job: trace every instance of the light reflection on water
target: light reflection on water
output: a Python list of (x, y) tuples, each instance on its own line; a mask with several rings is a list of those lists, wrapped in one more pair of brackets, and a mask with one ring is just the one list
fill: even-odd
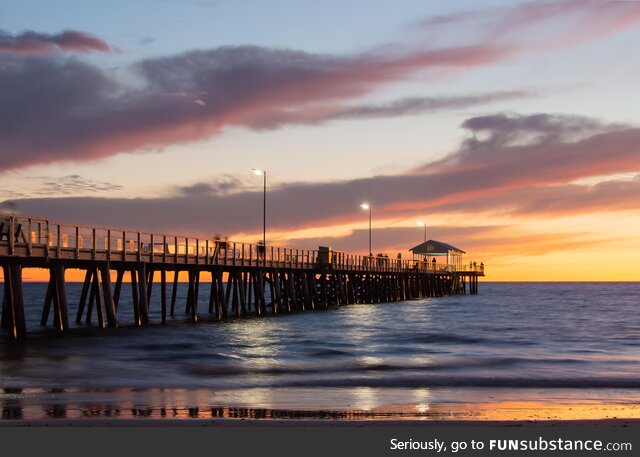
[[(199, 325), (185, 324), (185, 316), (179, 313), (167, 328), (156, 325), (139, 329), (126, 326), (132, 319), (130, 302), (123, 301), (120, 316), (122, 328), (106, 330), (79, 328), (60, 338), (49, 331), (37, 333), (45, 284), (24, 284), (31, 337), (25, 345), (0, 342), (0, 388), (9, 389), (0, 395), (5, 418), (22, 408), (23, 414), (46, 415), (44, 408), (53, 408), (51, 414), (80, 415), (132, 414), (165, 417), (169, 409), (177, 415), (278, 415), (282, 417), (321, 413), (341, 419), (346, 414), (375, 419), (392, 413), (404, 417), (436, 418), (465, 416), (471, 410), (490, 415), (482, 405), (497, 405), (513, 414), (523, 402), (560, 405), (584, 405), (571, 409), (591, 418), (594, 413), (586, 407), (598, 407), (602, 415), (610, 414), (607, 405), (621, 405), (635, 415), (640, 398), (640, 316), (637, 312), (640, 284), (481, 284), (481, 294), (375, 305), (353, 305), (331, 310), (209, 323), (204, 312)], [(70, 303), (77, 303), (80, 285), (69, 284)], [(159, 322), (158, 295), (152, 299), (152, 322)], [(206, 304), (208, 299), (203, 292), (199, 303)], [(185, 290), (181, 290), (178, 303), (183, 303)], [(231, 414), (223, 408), (241, 408)], [(23, 406), (12, 409), (13, 401)], [(547, 414), (563, 415), (555, 410)]]

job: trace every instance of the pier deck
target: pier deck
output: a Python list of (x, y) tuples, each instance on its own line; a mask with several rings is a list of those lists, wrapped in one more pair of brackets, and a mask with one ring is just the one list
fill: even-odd
[[(156, 272), (160, 276), (162, 323), (166, 324), (166, 316), (175, 314), (177, 285), (181, 272), (188, 276), (187, 311), (195, 323), (198, 319), (198, 291), (201, 273), (211, 273), (209, 312), (217, 319), (246, 316), (250, 312), (259, 315), (300, 310), (319, 309), (337, 305), (359, 303), (376, 303), (457, 294), (478, 293), (478, 277), (484, 276), (484, 267), (434, 264), (422, 261), (394, 259), (377, 256), (362, 256), (343, 252), (296, 249), (228, 241), (87, 226), (63, 224), (46, 219), (0, 214), (0, 261), (5, 281), (1, 325), (12, 340), (26, 337), (22, 280), (22, 268), (43, 268), (49, 270), (49, 284), (44, 298), (41, 325), (46, 326), (53, 310), (53, 326), (59, 333), (69, 329), (69, 311), (65, 283), (65, 269), (85, 270), (85, 277), (75, 322), (91, 324), (94, 304), (100, 328), (118, 326), (117, 311), (125, 274), (130, 274), (136, 326), (149, 323), (149, 303)], [(172, 294), (167, 296), (167, 272), (173, 272)], [(115, 287), (112, 287), (112, 272), (115, 272)]]

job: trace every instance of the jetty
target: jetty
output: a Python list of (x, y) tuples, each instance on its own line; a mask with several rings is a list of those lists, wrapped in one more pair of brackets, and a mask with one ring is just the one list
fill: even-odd
[[(449, 256), (464, 252), (447, 244), (429, 240), (414, 249), (414, 259), (389, 258), (384, 256), (364, 256), (335, 251), (327, 247), (310, 250), (210, 239), (60, 223), (45, 219), (12, 214), (0, 214), (0, 262), (4, 277), (1, 327), (13, 341), (27, 336), (23, 287), (23, 269), (36, 268), (49, 270), (49, 281), (43, 301), (40, 323), (44, 328), (51, 322), (56, 332), (64, 333), (70, 329), (70, 308), (66, 291), (65, 270), (72, 269), (84, 270), (84, 281), (75, 313), (76, 324), (93, 325), (94, 312), (100, 328), (117, 327), (120, 296), (130, 287), (135, 327), (150, 324), (149, 314), (152, 288), (159, 287), (161, 324), (176, 313), (178, 284), (181, 277), (188, 281), (188, 290), (184, 310), (194, 324), (205, 312), (213, 319), (222, 319), (324, 309), (336, 306), (363, 303), (380, 303), (478, 292), (478, 278), (484, 275), (484, 264), (451, 262)], [(198, 304), (199, 289), (204, 286), (210, 289), (208, 304)], [(447, 263), (437, 262), (436, 257), (442, 254), (443, 244), (446, 250)]]

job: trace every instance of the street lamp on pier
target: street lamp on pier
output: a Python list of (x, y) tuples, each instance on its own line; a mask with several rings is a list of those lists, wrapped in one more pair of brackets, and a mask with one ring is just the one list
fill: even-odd
[(417, 226), (421, 226), (424, 227), (424, 242), (428, 241), (427, 240), (427, 227), (426, 223), (422, 221), (418, 221), (417, 224)]
[(371, 239), (372, 225), (372, 212), (371, 205), (368, 203), (363, 203), (359, 206), (364, 210), (368, 210), (369, 214), (369, 256), (371, 257), (373, 256), (372, 251), (372, 243)]
[(263, 254), (263, 265), (266, 270), (266, 255), (267, 251), (266, 244), (266, 200), (267, 178), (267, 174), (266, 170), (252, 169), (253, 173), (258, 176), (263, 176), (263, 237), (262, 242), (264, 251)]

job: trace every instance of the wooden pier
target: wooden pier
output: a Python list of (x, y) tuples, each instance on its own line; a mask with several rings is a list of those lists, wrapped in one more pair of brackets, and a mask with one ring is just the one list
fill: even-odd
[[(117, 327), (120, 299), (126, 288), (130, 288), (135, 326), (150, 324), (149, 314), (152, 287), (160, 287), (161, 324), (166, 324), (168, 315), (176, 314), (178, 281), (187, 279), (188, 291), (184, 310), (194, 323), (205, 313), (215, 319), (305, 311), (358, 303), (380, 303), (478, 292), (478, 278), (484, 275), (484, 268), (355, 255), (323, 249), (307, 250), (244, 243), (63, 224), (44, 219), (0, 214), (0, 258), (4, 279), (1, 326), (11, 339), (22, 339), (27, 335), (23, 289), (23, 268), (37, 268), (49, 270), (49, 281), (42, 307), (41, 326), (51, 323), (57, 332), (66, 332), (70, 326), (70, 309), (66, 292), (65, 269), (79, 269), (86, 272), (75, 316), (76, 323), (93, 324), (94, 313), (99, 327)], [(210, 288), (209, 300), (206, 305), (198, 302), (200, 286)], [(202, 284), (203, 272), (211, 281), (207, 284)], [(172, 272), (173, 279), (167, 284), (167, 272)], [(124, 281), (126, 273), (130, 279), (128, 286)], [(112, 271), (116, 279), (112, 285)]]

